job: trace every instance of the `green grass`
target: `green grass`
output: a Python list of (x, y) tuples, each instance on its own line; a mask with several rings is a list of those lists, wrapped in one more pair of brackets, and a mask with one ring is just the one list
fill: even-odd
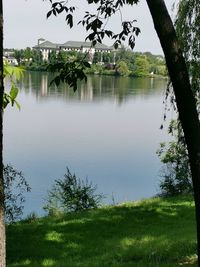
[(151, 267), (196, 266), (196, 247), (195, 232), (194, 205), (190, 196), (186, 197), (172, 198), (163, 200), (158, 198), (116, 206), (111, 206), (91, 211), (64, 215), (56, 218), (48, 217), (38, 219), (33, 222), (23, 221), (7, 227), (7, 267), (41, 267), (45, 266), (52, 267)]

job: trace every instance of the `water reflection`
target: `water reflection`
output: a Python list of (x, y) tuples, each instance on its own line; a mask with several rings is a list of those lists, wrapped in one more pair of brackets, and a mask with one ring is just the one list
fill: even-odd
[(112, 76), (88, 76), (88, 79), (86, 83), (82, 82), (79, 83), (77, 92), (75, 94), (73, 91), (68, 85), (64, 84), (58, 87), (54, 85), (49, 86), (54, 76), (50, 73), (27, 72), (21, 81), (20, 86), (27, 94), (30, 92), (36, 96), (37, 100), (47, 100), (50, 98), (62, 98), (68, 101), (77, 101), (86, 102), (101, 101), (107, 99), (113, 100), (120, 104), (130, 99), (130, 97), (142, 97), (147, 98), (152, 95), (158, 94), (163, 88), (163, 84), (166, 82), (163, 79), (145, 78), (116, 77)]
[(98, 190), (107, 196), (106, 200), (109, 204), (113, 193), (116, 202), (139, 199), (155, 195), (160, 163), (155, 153), (160, 142), (164, 140), (163, 133), (159, 129), (162, 119), (163, 104), (162, 106), (163, 90), (166, 85), (166, 81), (162, 79), (139, 79), (103, 76), (89, 76), (87, 83), (80, 83), (76, 93), (65, 85), (58, 87), (48, 86), (52, 78), (50, 73), (26, 72), (19, 85), (20, 89), (19, 100), (21, 107), (20, 113), (9, 106), (6, 110), (4, 116), (4, 161), (11, 164), (18, 169), (22, 171), (33, 189), (25, 205), (25, 212), (37, 211), (41, 215), (44, 196), (55, 179), (62, 178), (67, 166), (81, 178), (88, 176), (89, 180), (98, 185)]

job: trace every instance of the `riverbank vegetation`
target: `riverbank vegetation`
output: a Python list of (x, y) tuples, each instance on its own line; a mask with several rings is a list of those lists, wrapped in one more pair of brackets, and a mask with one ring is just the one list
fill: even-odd
[(68, 213), (54, 217), (37, 218), (32, 217), (26, 220), (13, 224), (7, 226), (7, 267), (20, 267), (24, 266), (31, 267), (35, 266), (40, 267), (45, 266), (58, 267), (74, 267), (78, 266), (85, 267), (98, 267), (102, 266), (107, 267), (133, 267), (146, 267), (150, 266), (155, 267), (196, 266), (196, 244), (195, 231), (194, 204), (191, 196), (183, 196), (164, 199), (154, 198), (138, 202), (127, 203), (115, 206), (109, 206), (97, 209), (72, 213)]
[[(178, 115), (176, 119), (171, 121), (169, 125), (168, 131), (171, 136), (169, 142), (162, 143), (158, 152), (160, 159), (163, 164), (162, 173), (163, 180), (160, 186), (163, 195), (168, 195), (168, 196), (188, 193), (193, 191), (192, 176), (190, 166), (188, 150), (187, 148), (183, 130), (180, 122), (180, 118)], [(195, 97), (198, 115), (200, 114), (200, 75), (199, 77), (200, 69), (200, 45), (199, 47), (200, 10), (196, 10), (196, 3), (188, 1), (179, 1), (177, 8), (177, 13), (175, 23), (177, 33), (186, 62), (190, 75), (191, 88)], [(170, 87), (168, 87), (167, 96), (170, 100), (172, 108), (176, 110), (176, 103), (174, 94), (172, 92)], [(192, 19), (190, 14), (193, 14)], [(195, 24), (195, 27), (191, 26)]]
[[(154, 55), (149, 52), (142, 53), (140, 52), (133, 52), (128, 49), (122, 48), (117, 51), (109, 53), (104, 53), (96, 52), (93, 57), (92, 63), (90, 68), (88, 68), (86, 72), (92, 74), (114, 75), (127, 76), (141, 77), (148, 76), (166, 76), (167, 74), (165, 62), (164, 57), (160, 55)], [(61, 51), (57, 54), (54, 50), (49, 54), (49, 58), (48, 62), (42, 59), (42, 55), (40, 51), (33, 50), (29, 48), (22, 50), (13, 50), (14, 56), (17, 60), (19, 65), (21, 65), (28, 70), (46, 70), (49, 64), (53, 64), (57, 62), (64, 62), (71, 61), (76, 59), (80, 60), (85, 56), (87, 61), (87, 55), (79, 52), (73, 51)]]

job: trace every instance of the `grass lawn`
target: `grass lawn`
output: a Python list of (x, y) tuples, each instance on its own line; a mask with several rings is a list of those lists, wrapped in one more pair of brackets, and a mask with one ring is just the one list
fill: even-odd
[(46, 217), (38, 219), (32, 222), (28, 221), (24, 221), (11, 225), (7, 226), (7, 267), (41, 267), (45, 266), (54, 267), (140, 267), (162, 267), (185, 266), (196, 266), (196, 250), (195, 231), (194, 204), (191, 197), (187, 196), (186, 197), (172, 198), (163, 200), (158, 198), (146, 200), (140, 202), (128, 203), (122, 205), (105, 207), (95, 210), (84, 212), (69, 214), (58, 217)]

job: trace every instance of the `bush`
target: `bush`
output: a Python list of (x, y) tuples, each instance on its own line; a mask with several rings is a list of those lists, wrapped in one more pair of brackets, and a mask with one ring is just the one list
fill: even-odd
[(97, 208), (99, 205), (103, 197), (102, 194), (95, 194), (97, 187), (92, 185), (92, 183), (89, 183), (87, 179), (84, 181), (79, 178), (78, 179), (74, 173), (73, 176), (67, 167), (67, 173), (65, 174), (63, 179), (55, 180), (55, 184), (50, 191), (48, 191), (47, 199), (44, 208), (48, 213), (49, 215), (53, 215), (58, 214), (62, 211), (65, 212), (73, 212), (90, 209)]
[(114, 70), (112, 70), (104, 69), (102, 72), (103, 75), (112, 75), (110, 76), (116, 75), (116, 71)]
[(25, 201), (24, 193), (30, 191), (31, 189), (29, 185), (23, 175), (22, 172), (20, 172), (15, 169), (10, 165), (5, 165), (3, 171), (4, 179), (5, 199), (5, 209), (6, 221), (9, 222), (13, 222), (20, 219), (23, 213), (23, 208), (24, 208), (23, 204)]
[(124, 76), (128, 76), (130, 73), (128, 66), (126, 62), (121, 60), (122, 61), (118, 61), (116, 65), (116, 73), (119, 75)]
[(27, 223), (31, 223), (37, 221), (38, 217), (39, 218), (35, 212), (31, 212), (31, 213), (27, 215), (25, 219), (23, 221)]
[(164, 178), (160, 183), (161, 196), (174, 196), (176, 195), (192, 193), (193, 191), (191, 174), (188, 153), (183, 139), (178, 138), (177, 133), (178, 129), (177, 128), (178, 126), (176, 121), (172, 121), (170, 125), (170, 132), (174, 137), (176, 141), (170, 141), (167, 146), (165, 142), (160, 144), (160, 148), (157, 153), (160, 159), (163, 164), (160, 174), (160, 176)]

